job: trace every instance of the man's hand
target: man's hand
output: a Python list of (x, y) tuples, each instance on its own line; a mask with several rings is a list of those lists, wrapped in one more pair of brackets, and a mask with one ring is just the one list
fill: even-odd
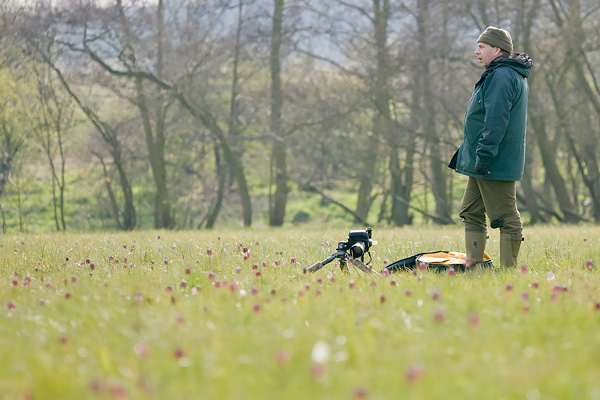
[(486, 176), (491, 173), (490, 172), (489, 169), (489, 165), (481, 162), (476, 162), (475, 167), (475, 173), (478, 175)]

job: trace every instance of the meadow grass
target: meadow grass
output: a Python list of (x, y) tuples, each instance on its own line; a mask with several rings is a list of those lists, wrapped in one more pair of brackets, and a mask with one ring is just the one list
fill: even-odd
[[(101, 234), (5, 235), (0, 237), (0, 399), (358, 399), (600, 399), (600, 275), (600, 226), (528, 227), (520, 258), (527, 268), (479, 270), (453, 275), (426, 270), (379, 277), (352, 270), (343, 275), (334, 261), (313, 275), (303, 273), (303, 269), (333, 253), (338, 241), (347, 239), (347, 230), (331, 229), (310, 230), (309, 226), (300, 229), (211, 232), (144, 232)], [(442, 249), (464, 251), (461, 228), (457, 227), (376, 229), (373, 236), (379, 243), (372, 248), (374, 269), (381, 270), (385, 264), (419, 252)], [(498, 260), (498, 231), (491, 231), (487, 253)]]

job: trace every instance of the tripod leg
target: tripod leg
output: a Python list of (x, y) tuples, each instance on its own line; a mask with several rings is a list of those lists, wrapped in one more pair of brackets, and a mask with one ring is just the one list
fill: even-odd
[(345, 258), (341, 258), (339, 264), (340, 262), (340, 268), (343, 273), (349, 273), (347, 265), (346, 260)]
[(340, 252), (336, 252), (324, 260), (316, 263), (307, 269), (307, 272), (309, 272), (313, 273), (319, 270), (324, 266), (332, 261), (336, 258), (340, 256)]
[(318, 262), (316, 263), (307, 269), (307, 271), (313, 273), (319, 270), (323, 267), (323, 263), (322, 262)]
[(364, 272), (369, 273), (373, 273), (379, 275), (380, 275), (378, 272), (370, 268), (361, 261), (357, 259), (354, 259), (353, 261), (353, 265), (357, 267), (363, 271)]

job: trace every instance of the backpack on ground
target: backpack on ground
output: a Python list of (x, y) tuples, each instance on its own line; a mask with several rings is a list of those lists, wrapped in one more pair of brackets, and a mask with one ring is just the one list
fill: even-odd
[[(385, 267), (384, 269), (391, 273), (403, 270), (411, 271), (416, 268), (418, 268), (420, 264), (425, 264), (427, 268), (439, 271), (450, 268), (453, 268), (458, 271), (464, 271), (467, 265), (467, 257), (465, 253), (440, 250), (442, 251), (436, 251), (420, 253), (397, 261)], [(491, 257), (486, 253), (484, 253), (483, 267), (493, 268)]]

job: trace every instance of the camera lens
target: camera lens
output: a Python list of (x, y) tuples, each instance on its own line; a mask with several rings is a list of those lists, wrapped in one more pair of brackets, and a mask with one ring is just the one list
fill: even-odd
[(351, 251), (352, 257), (355, 258), (363, 257), (365, 248), (363, 242), (357, 242), (352, 246)]

